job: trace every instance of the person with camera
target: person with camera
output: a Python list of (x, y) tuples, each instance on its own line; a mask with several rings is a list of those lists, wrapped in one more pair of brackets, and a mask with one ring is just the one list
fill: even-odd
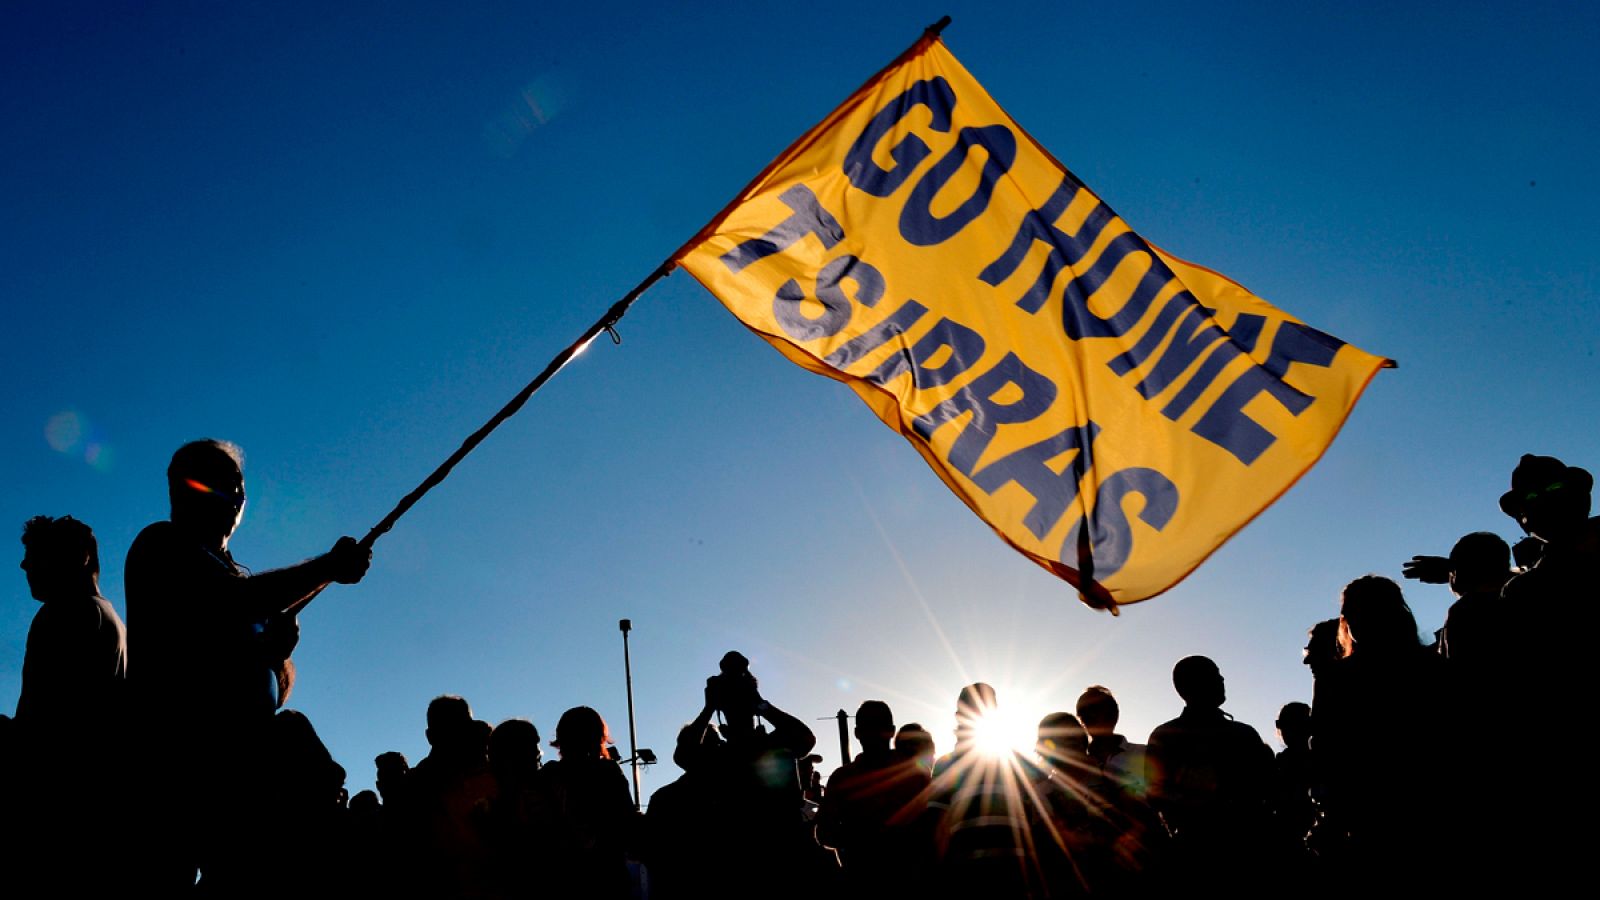
[[(709, 895), (748, 898), (755, 890), (772, 897), (808, 895), (817, 882), (815, 846), (802, 815), (802, 790), (797, 765), (815, 746), (815, 735), (802, 721), (771, 704), (761, 693), (746, 656), (732, 650), (721, 659), (719, 674), (707, 678), (704, 707), (687, 731), (700, 738), (699, 764), (706, 776), (705, 815), (697, 818), (710, 824), (702, 840), (719, 876), (706, 885)], [(713, 730), (710, 720), (720, 715), (721, 725)]]

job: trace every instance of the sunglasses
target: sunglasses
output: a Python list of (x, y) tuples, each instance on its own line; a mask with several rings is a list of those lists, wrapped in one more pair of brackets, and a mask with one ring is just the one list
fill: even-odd
[(244, 492), (242, 485), (232, 488), (219, 490), (193, 479), (185, 479), (185, 485), (190, 489), (200, 494), (209, 495), (230, 503), (235, 507), (243, 506)]
[(1544, 497), (1563, 491), (1566, 487), (1565, 483), (1561, 481), (1555, 481), (1541, 488), (1528, 491), (1521, 495), (1521, 499), (1524, 504), (1532, 503)]

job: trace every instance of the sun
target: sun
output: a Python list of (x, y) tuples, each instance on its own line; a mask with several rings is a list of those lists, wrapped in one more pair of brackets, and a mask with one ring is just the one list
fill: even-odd
[(975, 747), (977, 751), (985, 756), (998, 759), (1008, 757), (1018, 753), (1027, 754), (1032, 752), (1035, 743), (1033, 731), (1029, 724), (1001, 707), (986, 710), (973, 721)]

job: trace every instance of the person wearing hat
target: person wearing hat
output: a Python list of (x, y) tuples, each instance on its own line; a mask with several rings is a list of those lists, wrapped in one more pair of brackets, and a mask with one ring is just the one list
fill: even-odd
[[(1577, 701), (1593, 676), (1584, 652), (1565, 652), (1561, 648), (1570, 640), (1581, 651), (1598, 627), (1594, 619), (1600, 592), (1600, 521), (1590, 517), (1593, 477), (1584, 469), (1566, 465), (1554, 457), (1525, 454), (1513, 471), (1511, 489), (1500, 498), (1500, 508), (1533, 537), (1544, 543), (1539, 560), (1506, 583), (1501, 595), (1508, 618), (1501, 640), (1502, 652), (1511, 671), (1538, 687), (1541, 703), (1549, 706), (1549, 713), (1559, 716), (1569, 701)], [(1542, 714), (1524, 713), (1529, 721), (1547, 721)]]
[(1600, 599), (1600, 586), (1595, 582), (1600, 573), (1600, 519), (1590, 518), (1593, 475), (1581, 468), (1566, 465), (1557, 458), (1525, 454), (1512, 473), (1512, 489), (1500, 497), (1500, 509), (1517, 521), (1527, 533), (1545, 543), (1540, 559), (1523, 573), (1508, 581), (1502, 596), (1519, 603), (1548, 604)]
[[(1583, 744), (1570, 736), (1552, 739), (1541, 732), (1547, 728), (1572, 734), (1589, 705), (1594, 672), (1589, 643), (1599, 627), (1595, 620), (1600, 593), (1600, 521), (1591, 517), (1592, 474), (1554, 458), (1525, 454), (1513, 471), (1511, 489), (1500, 498), (1500, 508), (1545, 545), (1538, 562), (1508, 581), (1501, 594), (1513, 618), (1501, 638), (1507, 662), (1523, 689), (1521, 702), (1504, 704), (1496, 711), (1508, 727), (1512, 750), (1561, 746), (1574, 757), (1583, 755)], [(1498, 832), (1509, 840), (1501, 849), (1507, 860), (1524, 860), (1505, 871), (1491, 870), (1486, 881), (1492, 891), (1495, 881), (1516, 886), (1518, 893), (1552, 892), (1586, 871), (1587, 828), (1580, 824), (1597, 798), (1585, 765), (1524, 783), (1508, 794), (1498, 811), (1501, 821), (1566, 824), (1528, 829), (1505, 828)]]

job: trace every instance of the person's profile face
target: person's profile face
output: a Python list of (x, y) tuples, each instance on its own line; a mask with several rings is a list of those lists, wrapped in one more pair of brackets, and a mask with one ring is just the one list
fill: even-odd
[(25, 573), (31, 596), (43, 602), (44, 580), (43, 573), (39, 571), (40, 563), (37, 552), (31, 548), (27, 548), (20, 566)]
[(216, 464), (192, 473), (181, 480), (180, 494), (182, 501), (183, 517), (207, 533), (226, 539), (232, 535), (241, 521), (246, 499), (242, 471), (229, 459), (224, 457)]
[(1518, 517), (1518, 521), (1525, 533), (1540, 539), (1548, 541), (1552, 530), (1551, 526), (1554, 521), (1547, 508), (1549, 504), (1538, 502), (1530, 502), (1524, 506)]
[(75, 587), (75, 578), (82, 572), (87, 571), (87, 559), (76, 560), (70, 555), (49, 547), (36, 546), (26, 547), (21, 567), (25, 573), (31, 596), (42, 603), (53, 597), (63, 595)]
[(1210, 665), (1196, 667), (1189, 675), (1185, 689), (1180, 691), (1180, 695), (1188, 702), (1203, 706), (1214, 706), (1219, 707), (1226, 702), (1225, 682), (1218, 669)]
[(1588, 517), (1589, 498), (1580, 488), (1565, 482), (1557, 481), (1540, 488), (1526, 492), (1516, 518), (1524, 532), (1547, 542), (1580, 525)]
[(1319, 623), (1308, 632), (1308, 639), (1304, 649), (1303, 663), (1315, 671), (1324, 664), (1338, 657), (1338, 619), (1325, 622)]

